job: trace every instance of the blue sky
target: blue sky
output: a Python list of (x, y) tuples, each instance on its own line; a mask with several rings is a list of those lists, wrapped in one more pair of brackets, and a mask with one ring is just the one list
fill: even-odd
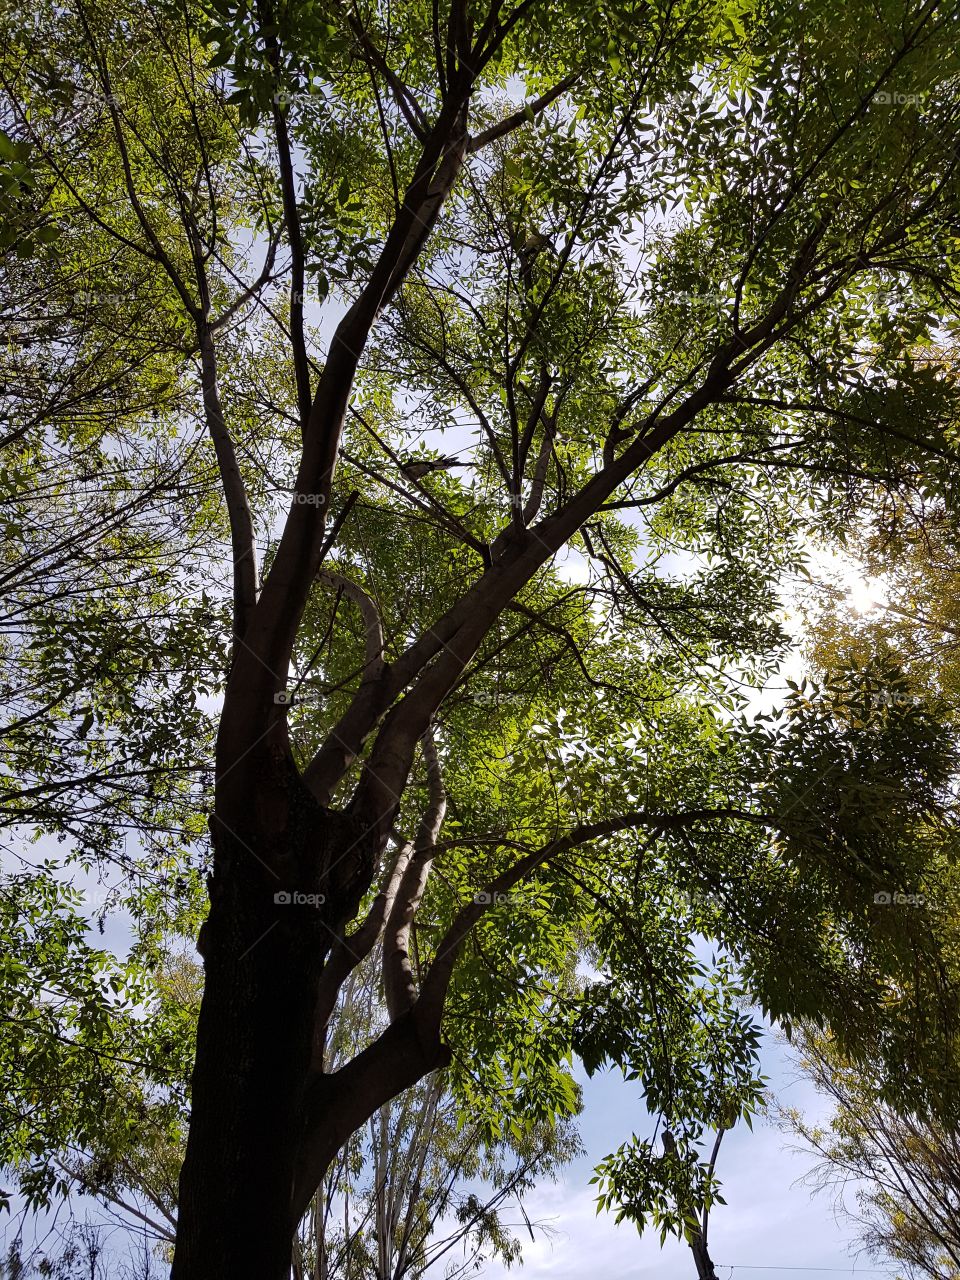
[[(810, 1157), (790, 1149), (792, 1140), (767, 1119), (759, 1121), (752, 1132), (742, 1125), (724, 1137), (718, 1168), (727, 1205), (715, 1207), (709, 1224), (710, 1248), (720, 1280), (827, 1280), (832, 1275), (859, 1273), (872, 1280), (894, 1275), (892, 1267), (856, 1252), (852, 1227), (835, 1219), (831, 1195), (811, 1196), (810, 1187), (796, 1184), (812, 1166)], [(519, 1273), (491, 1263), (482, 1268), (483, 1280), (518, 1280), (586, 1280), (695, 1280), (696, 1273), (688, 1247), (670, 1239), (662, 1250), (653, 1231), (641, 1238), (632, 1224), (615, 1225), (612, 1214), (596, 1214), (594, 1189), (588, 1185), (594, 1164), (635, 1131), (646, 1133), (649, 1125), (638, 1087), (609, 1072), (584, 1084), (585, 1109), (580, 1123), (587, 1154), (568, 1169), (561, 1183), (540, 1185), (525, 1203), (530, 1219), (548, 1224), (551, 1232), (532, 1243), (523, 1230), (525, 1264)], [(766, 1036), (763, 1067), (780, 1102), (824, 1119), (828, 1110), (811, 1085), (800, 1076), (786, 1049), (770, 1035)]]

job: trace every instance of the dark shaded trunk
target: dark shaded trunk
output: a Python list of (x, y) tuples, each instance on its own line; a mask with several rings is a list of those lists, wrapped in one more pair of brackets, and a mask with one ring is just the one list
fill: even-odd
[(305, 1135), (306, 1100), (312, 1083), (318, 979), (336, 932), (355, 907), (373, 855), (360, 823), (316, 805), (296, 779), (290, 780), (285, 819), (277, 836), (265, 836), (251, 819), (256, 806), (230, 826), (216, 816), (211, 822), (216, 858), (210, 885), (211, 909), (199, 939), (206, 972), (192, 1084), (192, 1111), (186, 1156), (180, 1178), (179, 1217), (172, 1280), (289, 1280), (295, 1226), (294, 1183)]
[(221, 959), (208, 965), (193, 1078), (192, 1110), (187, 1152), (180, 1179), (178, 1230), (172, 1280), (197, 1280), (222, 1276), (242, 1280), (289, 1280), (292, 1232), (292, 1183), (298, 1148), (298, 1110), (310, 1062), (309, 984), (279, 926), (257, 945), (258, 957)]

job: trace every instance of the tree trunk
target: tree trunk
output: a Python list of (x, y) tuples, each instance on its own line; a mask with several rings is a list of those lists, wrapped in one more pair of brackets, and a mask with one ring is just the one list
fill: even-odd
[[(272, 839), (256, 829), (255, 803), (235, 822), (212, 819), (216, 866), (210, 882), (211, 910), (198, 942), (206, 967), (192, 1086), (192, 1111), (186, 1155), (180, 1178), (179, 1220), (172, 1280), (290, 1280), (293, 1235), (299, 1216), (293, 1186), (304, 1140), (305, 1103), (315, 1071), (314, 1045), (318, 979), (335, 934), (355, 909), (371, 854), (361, 825), (346, 816), (318, 807), (296, 778), (290, 778), (282, 832)], [(313, 1114), (313, 1126), (323, 1128), (323, 1117)], [(335, 1115), (336, 1097), (327, 1100)]]
[(718, 1280), (713, 1263), (702, 1235), (697, 1235), (690, 1245), (697, 1270), (698, 1280)]
[(277, 927), (254, 948), (260, 954), (208, 964), (198, 1034), (188, 1146), (180, 1180), (179, 1219), (172, 1280), (197, 1280), (228, 1275), (238, 1280), (289, 1280), (294, 1223), (291, 1214), (292, 1185), (298, 1150), (297, 1118), (310, 1060), (311, 1008), (304, 972), (297, 972), (296, 956)]

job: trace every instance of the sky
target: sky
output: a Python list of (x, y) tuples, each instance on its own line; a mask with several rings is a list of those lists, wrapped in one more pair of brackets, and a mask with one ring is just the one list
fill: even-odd
[[(834, 1215), (832, 1194), (812, 1196), (810, 1187), (798, 1184), (814, 1163), (809, 1155), (790, 1149), (794, 1140), (768, 1120), (759, 1120), (752, 1131), (742, 1125), (725, 1135), (717, 1166), (727, 1204), (711, 1211), (708, 1245), (720, 1280), (829, 1280), (830, 1275), (859, 1274), (870, 1280), (893, 1276), (893, 1268), (862, 1253), (857, 1257), (853, 1229)], [(632, 1223), (615, 1224), (613, 1214), (596, 1214), (595, 1189), (588, 1184), (594, 1165), (636, 1131), (648, 1132), (638, 1084), (624, 1082), (617, 1073), (608, 1072), (584, 1084), (585, 1107), (580, 1127), (587, 1154), (569, 1167), (561, 1183), (543, 1183), (524, 1203), (530, 1219), (549, 1226), (549, 1234), (540, 1233), (534, 1244), (523, 1229), (523, 1270), (508, 1271), (500, 1264), (486, 1264), (480, 1274), (487, 1280), (588, 1280), (697, 1280), (689, 1247), (671, 1239), (661, 1250), (659, 1236), (650, 1230), (641, 1239)], [(812, 1116), (827, 1118), (826, 1105), (790, 1059), (789, 1050), (768, 1033), (764, 1046), (764, 1070), (779, 1101)]]

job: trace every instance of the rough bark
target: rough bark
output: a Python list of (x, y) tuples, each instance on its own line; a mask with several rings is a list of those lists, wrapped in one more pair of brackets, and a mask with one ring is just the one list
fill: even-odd
[[(288, 776), (288, 821), (276, 835), (268, 835), (247, 813), (229, 826), (216, 817), (211, 824), (217, 860), (210, 884), (211, 911), (199, 940), (206, 970), (192, 1089), (192, 1123), (180, 1181), (179, 1224), (172, 1280), (208, 1280), (221, 1275), (241, 1280), (289, 1280), (293, 1233), (303, 1207), (294, 1202), (295, 1177), (305, 1132), (305, 1118), (313, 1073), (314, 1037), (321, 973), (338, 931), (354, 913), (370, 871), (371, 852), (363, 825), (354, 818), (319, 807), (293, 773)], [(314, 1128), (322, 1135), (325, 1124), (314, 1103)], [(333, 1089), (328, 1105), (338, 1107)]]

